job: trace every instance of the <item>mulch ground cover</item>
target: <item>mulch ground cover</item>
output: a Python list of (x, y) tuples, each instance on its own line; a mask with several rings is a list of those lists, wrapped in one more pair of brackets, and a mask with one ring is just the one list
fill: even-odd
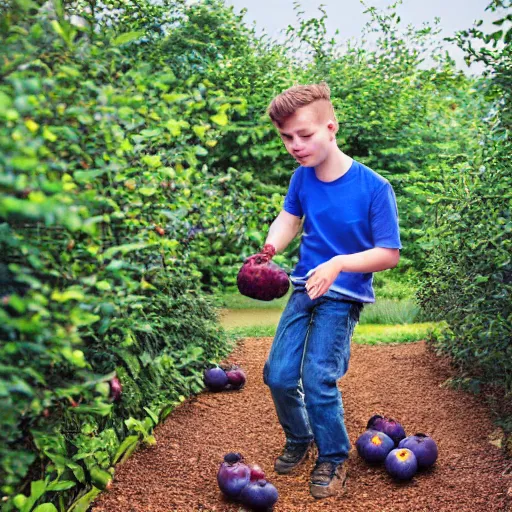
[[(442, 385), (453, 373), (448, 362), (431, 353), (424, 342), (375, 346), (353, 345), (349, 371), (339, 382), (345, 409), (345, 421), (354, 449), (348, 462), (349, 476), (344, 495), (316, 501), (309, 493), (308, 479), (315, 460), (308, 459), (295, 475), (280, 476), (273, 472), (273, 459), (281, 453), (284, 437), (277, 420), (268, 388), (263, 384), (262, 369), (273, 338), (250, 338), (243, 341), (227, 360), (241, 365), (249, 378), (243, 390), (217, 393), (205, 392), (184, 402), (156, 430), (157, 445), (137, 452), (125, 463), (117, 467), (113, 488), (99, 497), (92, 510), (96, 512), (132, 512), (243, 511), (242, 505), (225, 500), (218, 489), (216, 474), (224, 454), (230, 451), (241, 452), (247, 463), (257, 463), (264, 469), (267, 479), (279, 490), (279, 499), (274, 508), (275, 512), (321, 511), (424, 512), (507, 512), (512, 510), (512, 460), (507, 460), (500, 449), (490, 442), (495, 431), (490, 412), (480, 397)], [(368, 419), (376, 413), (392, 417), (401, 422), (409, 436), (420, 431), (431, 435), (438, 444), (439, 456), (434, 468), (417, 474), (410, 482), (400, 483), (393, 481), (382, 466), (370, 467), (355, 453), (355, 440), (365, 429)]]

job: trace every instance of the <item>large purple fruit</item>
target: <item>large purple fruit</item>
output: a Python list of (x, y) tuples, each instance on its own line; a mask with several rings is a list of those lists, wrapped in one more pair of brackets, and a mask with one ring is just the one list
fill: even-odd
[(368, 462), (373, 463), (383, 462), (389, 453), (394, 447), (394, 442), (390, 437), (381, 431), (373, 430), (367, 430), (362, 434), (360, 435), (356, 442), (356, 448), (359, 455)]
[(277, 265), (271, 261), (266, 262), (257, 258), (249, 258), (243, 265), (240, 270), (237, 277), (237, 285), (241, 294), (258, 300), (267, 301), (282, 297), (288, 292), (289, 286), (289, 279), (287, 274)]
[(240, 502), (256, 511), (266, 511), (272, 508), (278, 499), (278, 492), (275, 486), (263, 479), (252, 481), (240, 492)]
[(432, 466), (438, 458), (438, 449), (434, 440), (428, 435), (421, 433), (416, 433), (415, 435), (407, 437), (399, 442), (398, 448), (406, 448), (411, 450), (415, 454), (419, 467), (424, 468)]
[(367, 429), (372, 429), (384, 432), (394, 441), (396, 448), (400, 441), (406, 437), (405, 431), (401, 424), (392, 418), (384, 417), (380, 415), (375, 415), (370, 418), (367, 425)]
[(236, 366), (226, 371), (226, 373), (228, 380), (229, 388), (235, 390), (239, 390), (243, 388), (246, 382), (246, 374), (242, 369)]
[(242, 456), (238, 453), (227, 453), (224, 458), (224, 462), (221, 463), (217, 476), (217, 481), (220, 489), (225, 496), (232, 499), (238, 499), (241, 492), (250, 481), (251, 470), (247, 465), (242, 462)]
[(228, 383), (228, 378), (225, 371), (219, 367), (214, 367), (204, 371), (204, 382), (207, 387), (210, 391), (220, 391), (224, 389)]
[(385, 462), (385, 466), (388, 473), (394, 478), (400, 480), (408, 480), (412, 478), (416, 472), (418, 467), (417, 461), (413, 452), (406, 448), (394, 448), (387, 456)]
[(366, 428), (368, 429), (372, 429), (382, 431), (382, 429), (383, 423), (385, 419), (383, 416), (376, 414), (371, 417), (368, 421)]

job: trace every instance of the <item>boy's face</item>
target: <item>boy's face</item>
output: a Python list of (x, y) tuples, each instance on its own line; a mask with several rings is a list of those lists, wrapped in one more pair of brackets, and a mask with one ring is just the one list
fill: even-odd
[(310, 167), (314, 167), (319, 165), (326, 160), (329, 153), (336, 145), (335, 137), (336, 131), (336, 125), (334, 120), (330, 119), (326, 110), (322, 108), (324, 105), (313, 104), (300, 108), (291, 116), (287, 118), (277, 127), (287, 151), (295, 158), (300, 165)]

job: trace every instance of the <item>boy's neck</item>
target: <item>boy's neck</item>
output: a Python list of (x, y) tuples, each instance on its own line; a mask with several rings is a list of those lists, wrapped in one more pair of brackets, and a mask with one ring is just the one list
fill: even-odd
[(336, 146), (335, 150), (331, 152), (323, 162), (315, 167), (315, 174), (320, 181), (328, 182), (333, 181), (341, 177), (348, 171), (352, 164), (353, 160), (352, 158), (345, 154)]

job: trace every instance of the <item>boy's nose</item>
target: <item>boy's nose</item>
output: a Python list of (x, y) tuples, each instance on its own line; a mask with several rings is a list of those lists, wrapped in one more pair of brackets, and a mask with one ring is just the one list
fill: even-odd
[(292, 141), (292, 150), (294, 151), (298, 151), (303, 148), (303, 145), (300, 139), (296, 139)]

